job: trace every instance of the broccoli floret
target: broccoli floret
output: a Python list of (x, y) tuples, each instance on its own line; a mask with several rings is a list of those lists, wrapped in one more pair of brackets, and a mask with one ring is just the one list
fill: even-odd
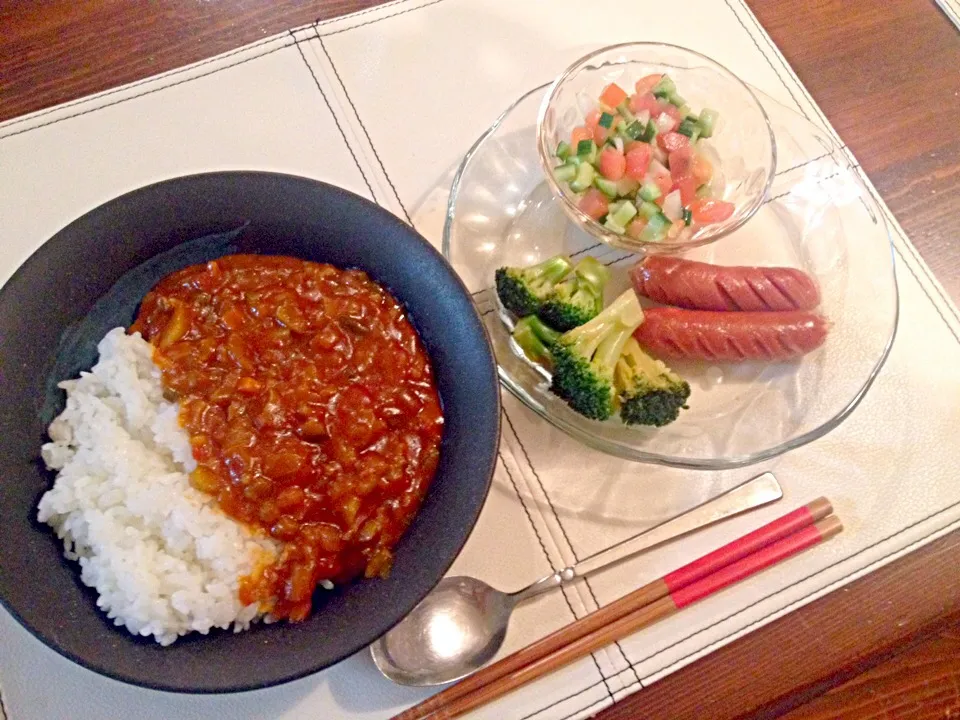
[(536, 314), (545, 298), (551, 293), (555, 285), (569, 273), (573, 264), (568, 256), (558, 255), (536, 265), (526, 268), (502, 267), (496, 270), (495, 279), (497, 294), (504, 307), (520, 317)]
[(626, 425), (640, 424), (661, 427), (677, 419), (680, 410), (686, 408), (686, 401), (690, 395), (690, 386), (664, 363), (647, 355), (632, 336), (624, 346), (615, 370), (615, 385), (620, 407), (620, 417)]
[(571, 274), (557, 285), (542, 304), (538, 314), (541, 319), (555, 329), (565, 332), (585, 323), (597, 316), (603, 308), (603, 290), (610, 277), (610, 270), (594, 258), (588, 256), (577, 263)]
[(514, 340), (530, 360), (548, 365), (552, 364), (552, 347), (560, 337), (561, 333), (549, 327), (534, 314), (520, 319), (515, 325), (512, 335)]
[(591, 419), (604, 420), (613, 414), (617, 400), (614, 385), (614, 371), (624, 345), (643, 320), (643, 311), (633, 289), (628, 289), (592, 320), (562, 335), (552, 348), (554, 364), (551, 391), (561, 397), (577, 412)]

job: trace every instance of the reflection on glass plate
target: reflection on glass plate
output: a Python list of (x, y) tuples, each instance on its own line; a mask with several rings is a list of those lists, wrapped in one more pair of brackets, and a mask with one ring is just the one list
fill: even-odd
[(592, 447), (623, 458), (680, 467), (715, 469), (738, 467), (766, 459), (816, 439), (838, 425), (857, 405), (886, 359), (897, 326), (898, 300), (890, 236), (881, 211), (842, 151), (815, 125), (755, 89), (775, 130), (778, 152), (777, 171), (767, 200), (745, 227), (714, 243), (685, 253), (684, 257), (724, 265), (798, 266), (818, 279), (822, 294), (821, 311), (832, 324), (825, 346), (799, 360), (786, 363), (672, 364), (692, 385), (689, 407), (674, 424), (661, 428), (627, 428), (615, 420), (600, 423), (580, 417), (549, 391), (548, 375), (521, 355), (510, 339), (511, 319), (498, 305), (492, 286), (495, 269), (505, 265), (530, 265), (560, 253), (595, 256), (611, 268), (614, 277), (607, 287), (607, 302), (629, 286), (627, 271), (640, 257), (600, 244), (568, 219), (544, 179), (536, 144), (537, 113), (547, 86), (529, 92), (508, 109), (468, 152), (453, 182), (443, 237), (443, 252), (472, 291), (495, 347), (502, 384), (525, 404), (560, 429)]

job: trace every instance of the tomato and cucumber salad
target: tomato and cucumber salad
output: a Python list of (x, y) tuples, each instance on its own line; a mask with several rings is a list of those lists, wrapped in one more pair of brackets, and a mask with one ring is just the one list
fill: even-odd
[(612, 232), (648, 242), (682, 241), (690, 237), (698, 227), (724, 221), (733, 215), (735, 205), (713, 196), (711, 185), (715, 168), (699, 147), (700, 140), (712, 137), (719, 114), (710, 108), (694, 114), (668, 75), (652, 74), (637, 81), (632, 95), (615, 83), (604, 88), (597, 105), (572, 132), (570, 142), (560, 141), (555, 153), (559, 163), (554, 170), (554, 177), (576, 195), (579, 209)]

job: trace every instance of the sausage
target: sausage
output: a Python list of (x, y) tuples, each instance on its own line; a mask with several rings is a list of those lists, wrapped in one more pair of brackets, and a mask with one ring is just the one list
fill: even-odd
[(820, 293), (816, 281), (799, 269), (783, 267), (759, 267), (721, 266), (664, 256), (650, 256), (631, 269), (631, 279), (637, 293), (660, 303), (692, 309), (720, 311), (770, 311), (813, 310), (820, 302)]
[(645, 310), (644, 321), (635, 332), (636, 340), (654, 356), (665, 359), (694, 360), (721, 362), (737, 362), (747, 360), (781, 361), (799, 357), (820, 347), (826, 339), (829, 325), (823, 316), (809, 311), (759, 312), (727, 312), (692, 310), (669, 307), (657, 307)]

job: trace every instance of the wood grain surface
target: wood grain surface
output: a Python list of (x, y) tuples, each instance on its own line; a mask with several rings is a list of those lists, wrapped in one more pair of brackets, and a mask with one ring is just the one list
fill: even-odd
[[(960, 718), (960, 535), (958, 531), (717, 651), (601, 713), (601, 720), (648, 718), (786, 718), (790, 720), (928, 718)], [(954, 301), (960, 301), (960, 34), (931, 0), (816, 0), (747, 0), (755, 13), (857, 158)], [(0, 121), (166, 71), (303, 24), (380, 4), (381, 0), (331, 0), (309, 3), (292, 0), (155, 0), (149, 4), (115, 0), (0, 0)]]

